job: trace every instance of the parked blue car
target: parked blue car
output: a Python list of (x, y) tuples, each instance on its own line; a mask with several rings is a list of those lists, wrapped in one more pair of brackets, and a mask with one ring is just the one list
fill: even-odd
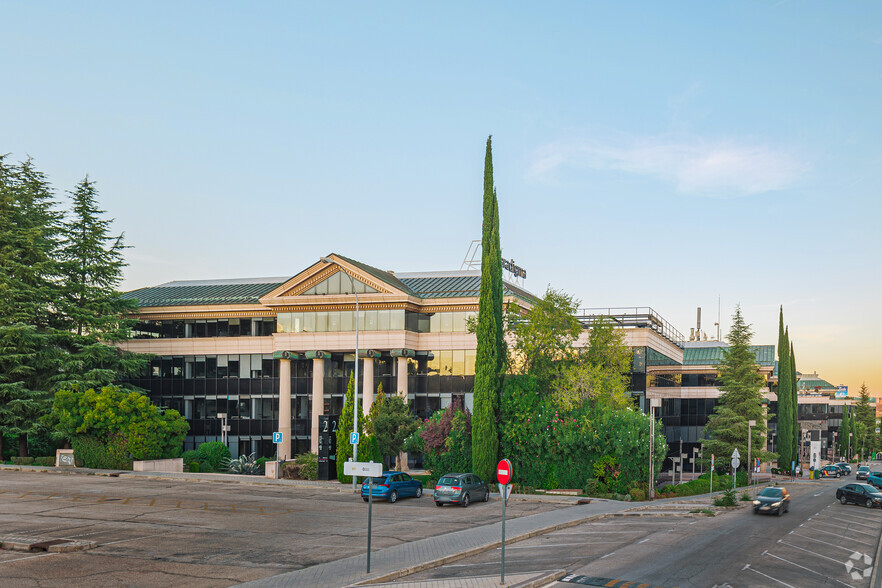
[(871, 471), (867, 477), (867, 482), (877, 488), (882, 488), (882, 471)]
[[(395, 503), (400, 497), (405, 497), (412, 496), (418, 498), (422, 497), (423, 489), (422, 482), (413, 478), (408, 474), (403, 472), (387, 471), (380, 476), (372, 478), (373, 490), (372, 495), (374, 499), (382, 499), (387, 500), (391, 503)], [(362, 483), (361, 492), (362, 498), (366, 503), (369, 499), (368, 481), (367, 479)]]

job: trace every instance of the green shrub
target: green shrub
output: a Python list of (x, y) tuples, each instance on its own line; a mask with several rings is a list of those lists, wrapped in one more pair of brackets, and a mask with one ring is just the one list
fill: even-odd
[(629, 491), (630, 496), (633, 501), (643, 501), (646, 499), (646, 495), (645, 491), (639, 488), (631, 488)]
[(221, 464), (222, 468), (234, 474), (249, 475), (256, 475), (260, 473), (260, 468), (257, 463), (255, 456), (255, 452), (249, 455), (243, 455), (236, 459), (224, 458)]
[(598, 479), (594, 478), (588, 478), (585, 482), (583, 489), (585, 495), (590, 496), (596, 496), (600, 490), (600, 483)]
[(742, 492), (740, 499), (742, 501), (749, 501), (753, 500), (749, 493), (745, 491), (746, 492)]
[(229, 448), (223, 442), (207, 442), (199, 445), (196, 451), (197, 455), (197, 460), (205, 471), (221, 471), (223, 468), (223, 460), (232, 458)]
[(55, 457), (39, 457), (34, 459), (34, 464), (42, 466), (55, 466)]
[(200, 466), (198, 462), (194, 461), (188, 464), (188, 471), (192, 473), (199, 473), (200, 471)]
[(182, 453), (182, 458), (184, 463), (189, 463), (193, 462), (198, 461), (198, 453), (194, 450), (189, 450)]
[(736, 495), (735, 490), (730, 488), (723, 491), (722, 495), (714, 499), (714, 505), (724, 507), (735, 506), (736, 502)]
[(113, 469), (132, 470), (132, 461), (128, 454), (126, 438), (120, 434), (109, 436), (105, 442), (93, 437), (85, 436), (78, 436), (73, 439), (72, 444), (76, 456), (82, 459), (85, 467), (99, 469)]
[(317, 454), (311, 453), (303, 453), (295, 457), (294, 461), (300, 468), (301, 479), (310, 480), (318, 480), (318, 458)]

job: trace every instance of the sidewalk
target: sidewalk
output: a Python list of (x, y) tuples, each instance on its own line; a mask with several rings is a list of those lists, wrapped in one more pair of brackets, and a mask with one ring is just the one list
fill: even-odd
[[(501, 522), (489, 525), (442, 535), (379, 550), (371, 553), (371, 573), (366, 573), (367, 559), (366, 554), (326, 563), (248, 583), (241, 585), (253, 588), (264, 588), (298, 586), (345, 586), (383, 583), (501, 546)], [(567, 507), (544, 513), (522, 517), (506, 521), (506, 544), (558, 529), (576, 525), (590, 518), (620, 512), (633, 507), (632, 503), (593, 499), (590, 504)], [(487, 577), (486, 581), (476, 578), (474, 586), (499, 586), (499, 577)], [(523, 574), (511, 579), (521, 584), (525, 581)], [(507, 580), (506, 585), (518, 585)], [(428, 585), (443, 585), (434, 583)]]

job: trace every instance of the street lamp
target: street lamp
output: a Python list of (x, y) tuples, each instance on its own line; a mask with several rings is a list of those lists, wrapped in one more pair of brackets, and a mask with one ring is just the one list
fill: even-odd
[(650, 443), (649, 454), (650, 458), (649, 469), (649, 481), (648, 496), (651, 501), (655, 496), (654, 463), (654, 450), (655, 428), (655, 408), (661, 406), (661, 398), (649, 398), (650, 408), (650, 416), (651, 420), (650, 425)]
[[(340, 263), (327, 257), (320, 257), (324, 262), (338, 266), (342, 272), (349, 278), (356, 301), (355, 325), (356, 329), (355, 352), (354, 401), (353, 432), (357, 432), (358, 414), (358, 397), (359, 375), (359, 303), (356, 289), (353, 278)], [(357, 444), (353, 444), (353, 462), (357, 462)], [(352, 482), (353, 492), (357, 492), (356, 483), (357, 477), (353, 475)]]
[(748, 453), (747, 474), (747, 478), (748, 490), (749, 490), (753, 465), (751, 459), (751, 446), (752, 442), (751, 433), (751, 428), (756, 425), (756, 420), (748, 420)]
[(847, 450), (846, 454), (845, 459), (846, 462), (850, 461), (850, 451), (851, 439), (853, 435), (853, 433), (849, 432), (849, 436), (848, 441)]

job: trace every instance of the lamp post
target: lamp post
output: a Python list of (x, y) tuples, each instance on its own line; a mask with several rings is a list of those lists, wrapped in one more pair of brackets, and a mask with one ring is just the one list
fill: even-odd
[[(327, 257), (320, 257), (324, 262), (338, 266), (342, 272), (349, 278), (356, 303), (355, 324), (356, 329), (355, 350), (354, 400), (353, 409), (354, 409), (353, 420), (353, 432), (357, 432), (358, 416), (358, 397), (359, 375), (359, 303), (356, 289), (353, 278), (343, 267), (340, 263)], [(353, 456), (352, 458), (353, 462), (357, 462), (357, 444), (352, 444)], [(357, 492), (356, 481), (357, 477), (353, 475), (352, 482), (353, 492)]]
[(751, 449), (752, 441), (751, 431), (752, 427), (756, 425), (756, 420), (748, 420), (748, 448), (747, 471), (747, 480), (748, 490), (749, 490), (752, 473)]
[(846, 462), (850, 461), (850, 453), (851, 439), (853, 435), (853, 433), (849, 432), (849, 436), (848, 441), (847, 450), (846, 454), (845, 459)]
[(661, 405), (661, 398), (649, 398), (650, 408), (650, 415), (651, 419), (650, 426), (650, 442), (649, 455), (650, 459), (649, 468), (649, 481), (648, 496), (651, 501), (655, 497), (654, 454), (655, 424), (655, 408)]

